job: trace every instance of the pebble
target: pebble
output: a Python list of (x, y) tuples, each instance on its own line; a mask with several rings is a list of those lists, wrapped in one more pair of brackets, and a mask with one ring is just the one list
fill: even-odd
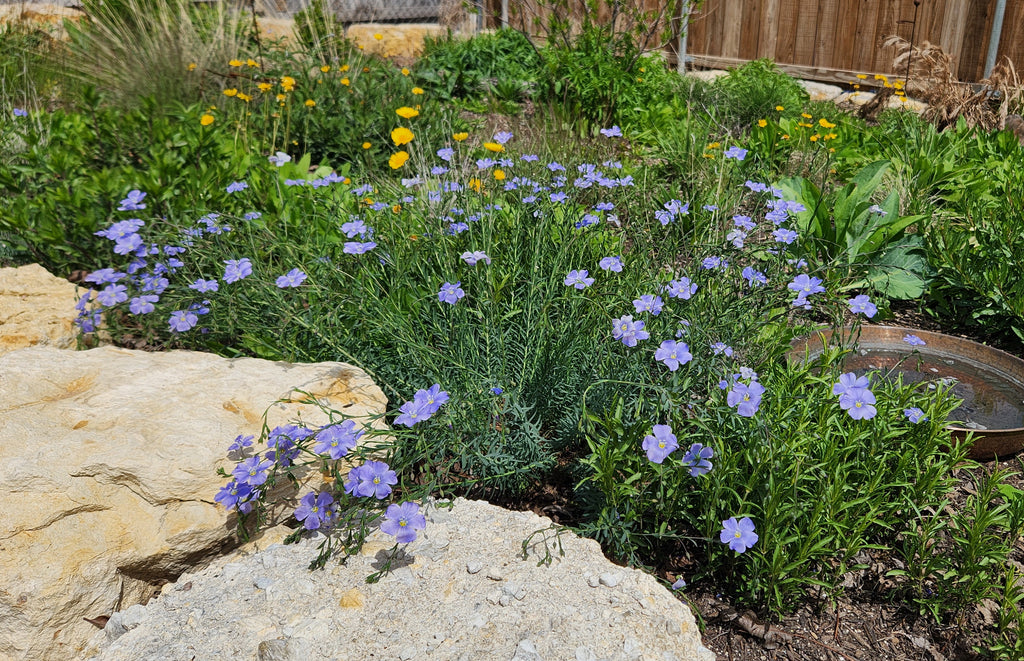
[(469, 574), (476, 574), (482, 570), (483, 564), (477, 561), (471, 561), (466, 564), (466, 569)]
[(616, 587), (620, 582), (622, 577), (621, 574), (617, 573), (606, 572), (601, 574), (599, 578), (599, 583), (608, 587)]

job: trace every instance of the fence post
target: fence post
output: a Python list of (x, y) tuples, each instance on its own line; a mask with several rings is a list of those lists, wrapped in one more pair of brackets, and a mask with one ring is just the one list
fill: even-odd
[(680, 13), (679, 17), (680, 23), (680, 32), (677, 53), (677, 70), (680, 75), (685, 74), (686, 70), (687, 37), (688, 33), (689, 5), (689, 0), (682, 0), (680, 7)]
[(1006, 5), (1006, 0), (997, 0), (991, 33), (990, 33), (983, 77), (988, 79), (995, 65), (999, 47)]

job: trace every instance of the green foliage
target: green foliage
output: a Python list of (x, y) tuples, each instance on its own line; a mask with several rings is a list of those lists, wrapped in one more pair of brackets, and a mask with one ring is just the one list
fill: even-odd
[(923, 294), (928, 276), (928, 266), (920, 234), (906, 234), (906, 228), (923, 224), (926, 216), (900, 216), (900, 198), (892, 192), (879, 203), (872, 203), (889, 166), (887, 161), (879, 161), (865, 167), (843, 188), (825, 196), (809, 180), (800, 177), (783, 179), (778, 185), (789, 196), (804, 205), (805, 210), (797, 214), (795, 228), (800, 232), (802, 249), (808, 254), (818, 257), (840, 269), (840, 277), (852, 281), (845, 284), (849, 288), (871, 288), (890, 298), (901, 299), (917, 298)]
[(720, 117), (732, 127), (741, 128), (749, 127), (759, 119), (777, 116), (775, 108), (780, 105), (790, 112), (799, 112), (808, 101), (808, 95), (796, 80), (782, 72), (769, 59), (753, 60), (731, 71), (725, 76), (716, 79), (713, 86), (720, 95), (717, 106)]
[(479, 99), (491, 94), (505, 101), (516, 101), (532, 95), (542, 62), (541, 56), (527, 36), (516, 30), (504, 29), (488, 34), (480, 34), (468, 39), (459, 38), (450, 33), (442, 38), (426, 38), (423, 55), (414, 68), (417, 78), (428, 92), (442, 99)]

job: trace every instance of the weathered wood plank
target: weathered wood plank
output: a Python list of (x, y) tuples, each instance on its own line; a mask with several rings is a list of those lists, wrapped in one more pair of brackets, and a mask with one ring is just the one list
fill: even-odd
[(818, 10), (818, 16), (812, 62), (813, 66), (834, 66), (833, 59), (837, 32), (838, 16), (840, 0), (821, 0)]
[(822, 66), (840, 69), (854, 69), (856, 30), (860, 8), (865, 3), (861, 0), (840, 0), (837, 15), (836, 32), (832, 57), (830, 61), (815, 63)]
[(865, 72), (874, 66), (874, 55), (877, 48), (876, 39), (877, 20), (879, 13), (879, 5), (890, 0), (869, 0), (861, 3), (855, 27), (853, 54), (850, 66), (854, 69), (859, 69)]
[(762, 10), (759, 29), (758, 49), (757, 58), (775, 58), (778, 40), (779, 22), (780, 0), (763, 0), (761, 4)]
[(788, 63), (810, 66), (814, 63), (815, 36), (818, 25), (819, 0), (800, 0), (798, 13), (795, 18), (797, 25), (793, 57)]
[(780, 0), (780, 6), (778, 32), (776, 50), (774, 57), (776, 62), (793, 63), (795, 58), (796, 26), (800, 4), (800, 0)]
[(727, 57), (740, 57), (740, 49), (743, 13), (743, 6), (750, 0), (727, 0), (724, 5), (723, 37), (721, 55)]
[[(857, 73), (869, 73), (869, 83), (875, 83), (870, 78), (875, 72), (867, 72), (858, 70), (838, 69), (781, 63), (776, 63), (779, 69), (797, 78), (833, 83), (846, 88), (850, 80), (855, 78)], [(728, 58), (717, 56), (692, 55), (692, 63), (699, 67), (719, 69), (735, 68), (744, 65), (747, 61), (739, 58)], [(869, 91), (866, 84), (864, 90)]]
[(759, 23), (762, 0), (744, 0), (743, 4), (739, 50), (739, 57), (746, 59), (754, 59), (758, 58)]

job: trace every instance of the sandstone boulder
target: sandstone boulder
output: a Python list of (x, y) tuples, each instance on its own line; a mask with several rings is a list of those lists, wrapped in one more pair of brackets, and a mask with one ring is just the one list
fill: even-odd
[(226, 359), (199, 352), (150, 353), (106, 347), (81, 352), (34, 347), (0, 355), (0, 520), (0, 659), (64, 660), (75, 657), (96, 629), (82, 618), (97, 618), (148, 600), (155, 587), (229, 549), (235, 537), (234, 521), (213, 502), (214, 494), (225, 481), (214, 470), (234, 466), (224, 455), (228, 444), (239, 434), (260, 434), (266, 409), (269, 426), (299, 420), (318, 425), (326, 420), (318, 407), (301, 403), (303, 390), (331, 407), (354, 417), (383, 412), (387, 403), (382, 393), (361, 370), (342, 363), (290, 364), (253, 359)]
[(438, 37), (445, 34), (446, 29), (437, 24), (388, 24), (366, 23), (350, 25), (345, 34), (348, 38), (369, 53), (406, 62), (410, 62), (423, 53), (425, 37)]
[(68, 281), (51, 275), (41, 266), (33, 264), (16, 268), (0, 268), (0, 354), (17, 349), (37, 345), (45, 345), (61, 348), (72, 348), (76, 345), (77, 329), (73, 323), (77, 315), (75, 304), (80, 294), (76, 294), (76, 286)]
[(390, 572), (377, 583), (366, 584), (366, 576), (381, 569), (394, 539), (376, 530), (361, 551), (343, 565), (332, 560), (324, 570), (311, 572), (307, 568), (323, 536), (313, 536), (291, 546), (273, 545), (258, 553), (221, 558), (203, 570), (181, 576), (176, 584), (165, 586), (157, 600), (115, 614), (91, 642), (87, 655), (105, 661), (204, 659), (323, 661), (330, 659), (401, 659), (550, 661), (579, 660), (714, 661), (715, 656), (703, 646), (692, 614), (686, 605), (650, 575), (608, 562), (596, 541), (581, 538), (532, 513), (507, 511), (484, 502), (456, 499), (450, 509), (426, 505), (427, 528), (397, 556)]

